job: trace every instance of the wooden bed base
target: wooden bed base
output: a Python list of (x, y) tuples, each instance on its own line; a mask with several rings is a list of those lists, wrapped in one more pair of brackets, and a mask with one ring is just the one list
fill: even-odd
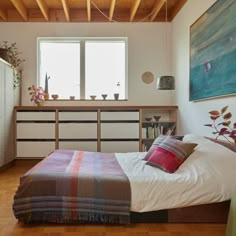
[(226, 223), (227, 221), (230, 203), (230, 201), (224, 201), (224, 202), (208, 204), (189, 207), (173, 209), (148, 212), (143, 213), (131, 212), (131, 223)]

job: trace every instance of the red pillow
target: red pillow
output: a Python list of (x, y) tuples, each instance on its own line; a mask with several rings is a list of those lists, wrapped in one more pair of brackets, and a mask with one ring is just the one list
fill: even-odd
[(151, 155), (162, 142), (167, 138), (171, 138), (175, 139), (182, 140), (183, 136), (173, 136), (159, 135), (154, 141), (152, 145), (149, 149), (143, 160), (146, 160), (147, 161)]
[(188, 143), (173, 139), (169, 138), (167, 138), (161, 143), (151, 155), (146, 163), (159, 168), (169, 173), (174, 173), (179, 167), (188, 157), (193, 151), (197, 144), (193, 143)]

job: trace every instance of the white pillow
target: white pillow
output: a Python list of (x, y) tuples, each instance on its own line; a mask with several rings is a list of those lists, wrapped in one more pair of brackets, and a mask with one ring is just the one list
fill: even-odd
[(234, 192), (236, 192), (236, 153), (225, 147), (221, 145), (207, 139), (201, 136), (196, 135), (192, 134), (184, 135), (183, 141), (188, 142), (193, 142), (198, 144), (193, 153), (189, 157), (183, 165), (184, 168), (193, 169), (197, 173), (199, 177), (205, 176), (205, 179), (211, 179), (213, 185), (217, 183), (219, 191), (222, 193), (222, 197), (226, 198), (230, 198), (230, 195)]
[(183, 137), (183, 141), (188, 142), (203, 143), (212, 143), (212, 141), (209, 141), (211, 140), (205, 138), (205, 137), (193, 134), (188, 134)]

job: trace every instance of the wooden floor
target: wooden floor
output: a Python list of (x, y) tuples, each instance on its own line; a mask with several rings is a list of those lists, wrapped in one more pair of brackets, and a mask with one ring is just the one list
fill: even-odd
[(224, 236), (226, 225), (224, 224), (133, 224), (126, 226), (81, 225), (25, 225), (18, 223), (13, 214), (12, 209), (12, 205), (14, 193), (16, 191), (19, 181), (19, 177), (29, 169), (34, 163), (30, 161), (24, 161), (20, 162), (18, 161), (14, 166), (0, 173), (0, 236), (90, 236), (94, 235), (103, 236), (126, 236), (130, 235), (135, 236)]

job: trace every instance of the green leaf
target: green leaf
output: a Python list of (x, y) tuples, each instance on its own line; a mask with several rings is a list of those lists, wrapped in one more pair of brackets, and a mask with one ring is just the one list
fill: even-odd
[(227, 120), (231, 118), (232, 116), (232, 114), (230, 112), (226, 114), (223, 116), (224, 119)]
[(214, 111), (210, 111), (209, 114), (213, 116), (219, 116), (220, 114), (220, 112), (216, 110), (212, 110)]
[(226, 106), (221, 109), (221, 114), (225, 113), (225, 112), (228, 108), (228, 106)]

